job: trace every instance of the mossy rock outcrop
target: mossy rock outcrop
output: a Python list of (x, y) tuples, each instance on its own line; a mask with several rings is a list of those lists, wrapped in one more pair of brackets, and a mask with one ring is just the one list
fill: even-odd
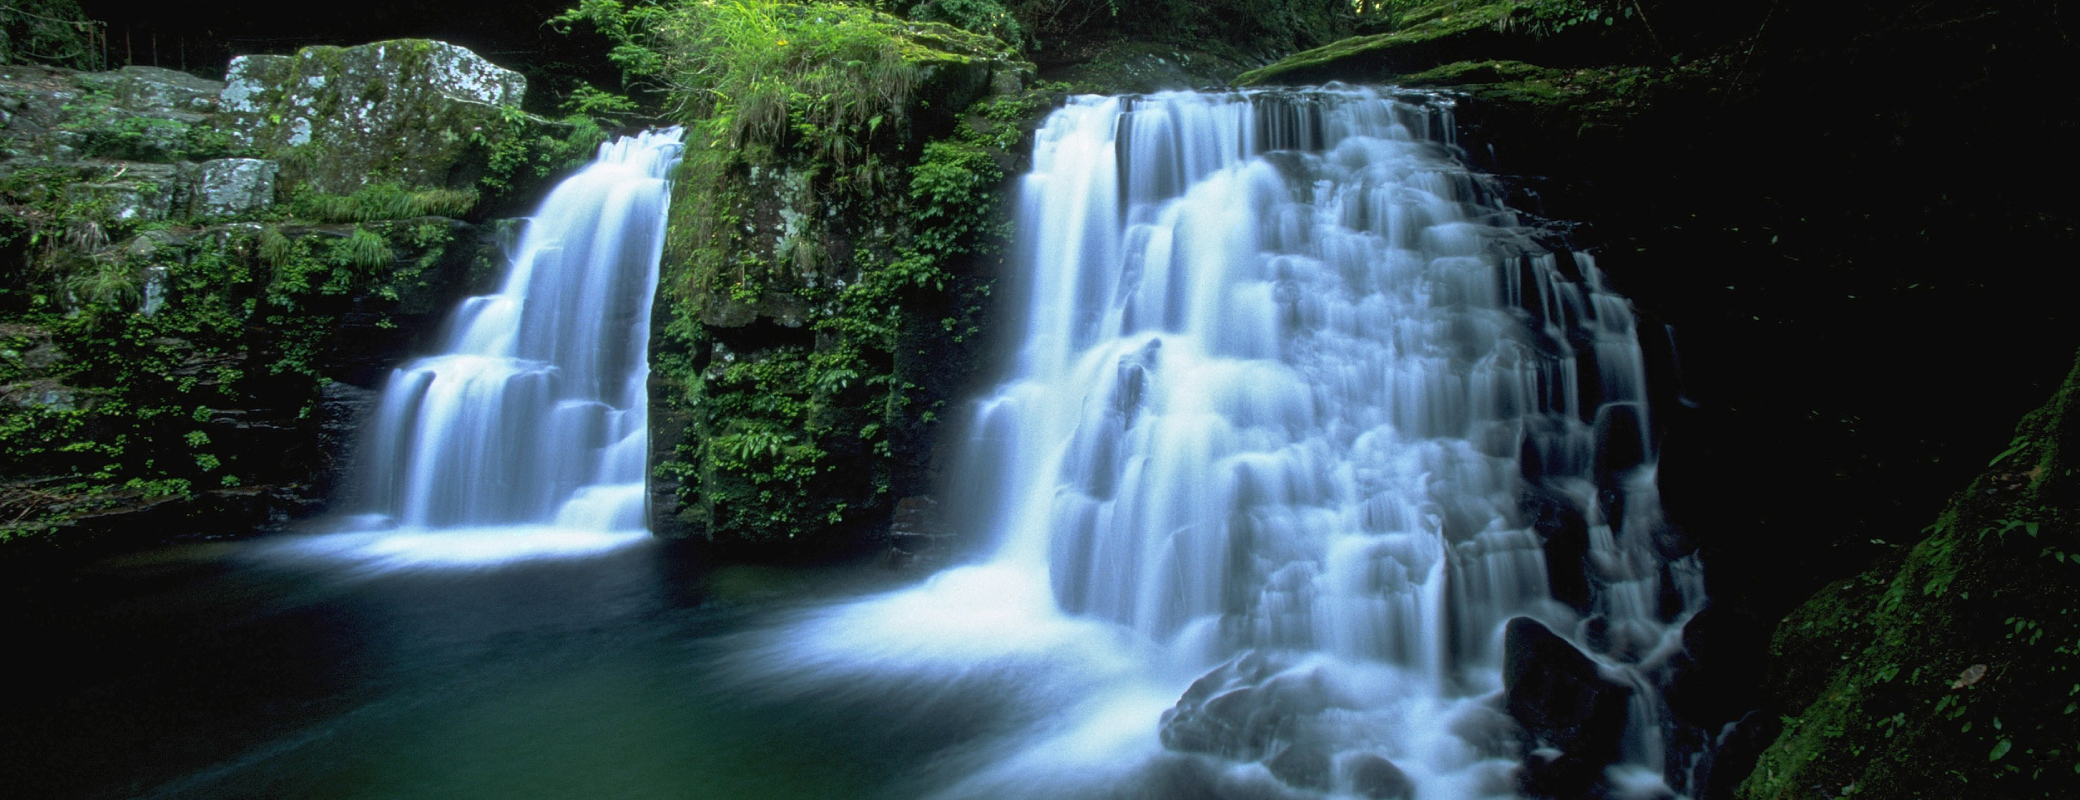
[(292, 56), (241, 56), (231, 62), (221, 97), (222, 109), (243, 142), (283, 160), (285, 178), (328, 194), (348, 194), (369, 184), (464, 187), (484, 173), (483, 153), (493, 139), (506, 135), (507, 118), (517, 118), (526, 89), (525, 79), (460, 47), (430, 40), (396, 40), (348, 48), (311, 46)]
[(1350, 82), (1383, 81), (1450, 62), (1481, 57), (1507, 59), (1525, 58), (1534, 48), (1532, 37), (1506, 34), (1501, 28), (1517, 4), (1511, 0), (1440, 0), (1402, 12), (1392, 31), (1349, 38), (1303, 52), (1238, 76), (1235, 83), (1243, 86), (1316, 84), (1334, 80)]
[(2009, 448), (1941, 515), (1927, 538), (1871, 571), (1829, 587), (1783, 620), (1772, 645), (1771, 691), (1788, 712), (1783, 728), (1739, 791), (1744, 798), (1763, 799), (1826, 797), (2064, 797), (2080, 777), (2080, 471), (2080, 367), (2048, 403), (2022, 421)]
[[(722, 76), (741, 63), (781, 63), (794, 83), (825, 88), (755, 101), (756, 86), (687, 120), (689, 145), (676, 190), (653, 327), (651, 525), (655, 532), (783, 551), (847, 550), (881, 539), (897, 500), (929, 489), (935, 430), (973, 374), (988, 293), (1007, 232), (1003, 188), (1047, 99), (1029, 90), (1034, 68), (1001, 42), (942, 24), (905, 20), (849, 6), (753, 4), (770, 37), (718, 38), (698, 14), (727, 13), (695, 8), (691, 19), (660, 23), (691, 34), (707, 48), (686, 55)], [(820, 96), (827, 89), (865, 107), (837, 109)]]

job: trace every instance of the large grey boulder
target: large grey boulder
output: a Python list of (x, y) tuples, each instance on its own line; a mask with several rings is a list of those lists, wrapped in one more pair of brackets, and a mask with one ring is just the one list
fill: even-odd
[(281, 179), (342, 195), (371, 184), (389, 182), (411, 187), (445, 186), (473, 179), (468, 161), (481, 158), (485, 143), (507, 135), (525, 93), (525, 79), (459, 46), (431, 40), (393, 40), (348, 48), (311, 46), (292, 56), (256, 55), (238, 57), (231, 62), (218, 103), (245, 142), (281, 161)]
[(247, 158), (228, 158), (209, 161), (200, 165), (198, 185), (195, 192), (196, 214), (206, 217), (235, 216), (263, 210), (273, 204), (279, 166), (275, 161)]

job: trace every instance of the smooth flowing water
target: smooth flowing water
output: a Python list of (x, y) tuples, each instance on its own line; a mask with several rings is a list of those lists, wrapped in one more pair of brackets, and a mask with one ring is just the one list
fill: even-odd
[[(1074, 100), (1042, 126), (1018, 210), (1027, 307), (1012, 375), (978, 407), (961, 484), (948, 494), (992, 554), (916, 589), (841, 608), (777, 638), (770, 658), (805, 676), (1000, 682), (1035, 708), (1033, 726), (945, 794), (958, 797), (1507, 796), (1571, 768), (1592, 791), (1652, 798), (1682, 787), (1688, 766), (1671, 757), (1656, 682), (1704, 597), (1695, 558), (1665, 559), (1652, 540), (1661, 527), (1642, 353), (1629, 303), (1608, 290), (1589, 255), (1551, 251), (1456, 158), (1449, 102), (1440, 98), (1336, 89), (1298, 93), (1167, 94)], [(1504, 693), (1507, 649), (1527, 659), (1561, 652), (1582, 662), (1584, 693), (1563, 700), (1605, 707), (1606, 743), (1509, 721), (1504, 710), (1537, 703), (1562, 663), (1519, 664), (1527, 688)], [(1519, 716), (1596, 714), (1583, 708), (1534, 709)]]
[[(647, 465), (647, 350), (650, 312), (664, 237), (670, 173), (679, 160), (681, 131), (675, 128), (604, 143), (593, 163), (557, 186), (526, 224), (499, 293), (464, 300), (445, 330), (439, 354), (414, 361), (395, 371), (385, 388), (358, 460), (360, 527), (402, 530), (406, 535), (335, 543), (436, 559), (474, 560), (516, 545), (563, 552), (627, 542), (646, 529), (644, 484)], [(525, 539), (513, 535), (515, 526), (529, 528)]]

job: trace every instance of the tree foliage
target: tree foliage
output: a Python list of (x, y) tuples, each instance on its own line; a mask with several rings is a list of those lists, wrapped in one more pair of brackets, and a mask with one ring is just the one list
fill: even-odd
[(93, 69), (101, 63), (99, 43), (103, 34), (103, 24), (88, 18), (75, 0), (4, 0), (0, 5), (0, 63), (38, 63), (78, 69)]

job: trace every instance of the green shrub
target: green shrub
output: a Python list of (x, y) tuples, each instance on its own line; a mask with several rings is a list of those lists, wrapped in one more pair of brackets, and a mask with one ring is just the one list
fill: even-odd
[(506, 108), (499, 124), (503, 131), (473, 133), (473, 141), (488, 150), (486, 173), (478, 182), (487, 194), (498, 197), (547, 177), (556, 171), (580, 165), (588, 161), (607, 138), (606, 132), (592, 116), (594, 112), (627, 108), (627, 99), (582, 87), (569, 100), (579, 109), (559, 122), (569, 129), (560, 136), (546, 130), (530, 134), (530, 130), (540, 123), (516, 109)]

